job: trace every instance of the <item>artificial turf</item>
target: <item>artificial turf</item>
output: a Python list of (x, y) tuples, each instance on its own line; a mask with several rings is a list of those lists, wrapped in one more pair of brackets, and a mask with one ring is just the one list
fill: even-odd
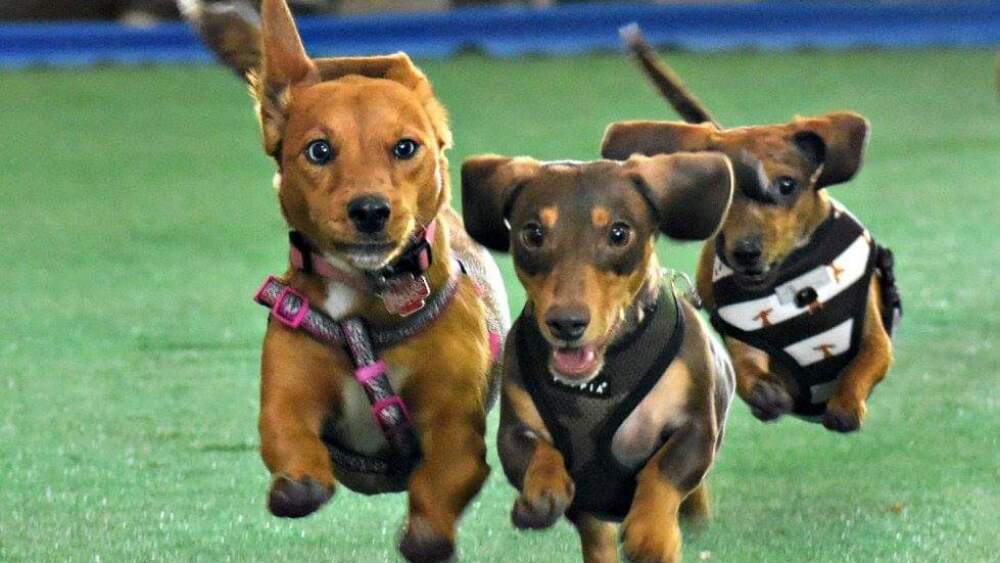
[[(258, 353), (266, 315), (249, 295), (265, 274), (285, 269), (285, 233), (270, 184), (271, 164), (261, 153), (250, 101), (236, 79), (215, 66), (4, 72), (0, 118), (0, 257), (4, 292), (0, 345), (0, 560), (154, 560), (369, 561), (398, 560), (395, 545), (406, 496), (363, 497), (341, 488), (331, 503), (311, 518), (295, 521), (273, 519), (263, 507), (268, 477), (257, 454)], [(737, 401), (720, 457), (710, 477), (717, 517), (706, 530), (687, 529), (685, 555), (688, 561), (995, 561), (1000, 547), (1000, 419), (998, 257), (1000, 121), (991, 53), (968, 51), (670, 55), (677, 69), (726, 125), (764, 123), (849, 107), (865, 114), (874, 123), (867, 162), (857, 180), (832, 190), (895, 252), (906, 310), (894, 368), (870, 401), (870, 414), (862, 433), (845, 437), (793, 419), (764, 426)], [(623, 56), (608, 55), (558, 59), (491, 60), (473, 56), (422, 63), (452, 115), (456, 146), (451, 154), (453, 183), (463, 157), (482, 151), (543, 157), (593, 159), (606, 123), (625, 118), (673, 118)], [(577, 561), (578, 540), (565, 522), (541, 534), (516, 532), (508, 520), (514, 492), (504, 481), (493, 446), (496, 412), (490, 417), (490, 478), (460, 527), (460, 557), (466, 561)], [(696, 245), (661, 247), (666, 264), (691, 272)], [(515, 279), (507, 276), (514, 310), (524, 301)]]

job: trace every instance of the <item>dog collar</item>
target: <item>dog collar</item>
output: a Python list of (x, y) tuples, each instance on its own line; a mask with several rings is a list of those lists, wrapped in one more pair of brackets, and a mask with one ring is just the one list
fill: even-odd
[(436, 230), (436, 219), (415, 233), (405, 250), (391, 263), (376, 271), (360, 273), (346, 271), (333, 265), (322, 256), (300, 231), (289, 232), (289, 261), (294, 268), (355, 289), (359, 291), (375, 293), (382, 298), (388, 311), (405, 317), (423, 308), (430, 291), (425, 274), (433, 260), (432, 243)]

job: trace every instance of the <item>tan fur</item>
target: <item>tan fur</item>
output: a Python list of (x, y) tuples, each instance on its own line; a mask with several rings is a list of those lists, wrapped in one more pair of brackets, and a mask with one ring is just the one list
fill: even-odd
[[(385, 235), (392, 248), (383, 258), (388, 263), (403, 250), (416, 230), (436, 220), (433, 261), (426, 274), (432, 291), (439, 291), (454, 274), (453, 247), (486, 284), (480, 289), (464, 275), (449, 306), (435, 322), (397, 346), (382, 351), (381, 357), (400, 383), (397, 389), (411, 412), (424, 457), (406, 481), (410, 506), (400, 548), (409, 560), (439, 560), (451, 556), (457, 519), (482, 485), (489, 470), (485, 458), (485, 416), (495, 379), (486, 324), (487, 309), (504, 324), (506, 304), (498, 273), (489, 256), (463, 232), (461, 219), (450, 209), (446, 149), (452, 144), (443, 106), (435, 98), (426, 77), (403, 54), (335, 59), (308, 59), (284, 0), (264, 0), (261, 12), (261, 56), (249, 64), (251, 88), (258, 103), (265, 152), (276, 158), (281, 170), (276, 180), (281, 210), (290, 227), (303, 233), (321, 254), (351, 266), (348, 250), (358, 237), (346, 214), (346, 203), (361, 195), (376, 194), (388, 200), (392, 211)], [(345, 409), (346, 386), (358, 386), (352, 375), (354, 367), (346, 351), (323, 346), (306, 334), (271, 320), (263, 344), (260, 417), (261, 454), (273, 477), (269, 505), (282, 507), (283, 515), (302, 516), (316, 510), (340, 483), (368, 494), (396, 490), (400, 483), (334, 466), (319, 433), (324, 424), (351, 415)], [(335, 304), (348, 316), (358, 316), (385, 327), (399, 322), (376, 294), (362, 292), (348, 302)], [(282, 279), (320, 308), (329, 296), (327, 280), (290, 268)], [(304, 158), (305, 146), (318, 138), (330, 142), (335, 156), (327, 165), (315, 165)], [(412, 160), (393, 159), (391, 149), (402, 138), (414, 139), (420, 147)], [(335, 424), (335, 433), (352, 425)]]
[(559, 212), (557, 207), (547, 207), (540, 210), (539, 215), (543, 226), (550, 228), (554, 227), (559, 218)]
[(617, 544), (618, 526), (601, 520), (590, 514), (582, 513), (580, 514), (572, 514), (568, 516), (577, 530), (581, 540), (581, 546), (584, 563), (614, 563), (618, 561)]
[(592, 223), (598, 227), (604, 227), (608, 225), (611, 217), (609, 212), (606, 208), (598, 207), (593, 209), (591, 215)]

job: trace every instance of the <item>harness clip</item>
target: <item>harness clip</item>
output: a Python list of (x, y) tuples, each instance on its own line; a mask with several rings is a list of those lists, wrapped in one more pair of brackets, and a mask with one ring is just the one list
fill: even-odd
[[(298, 329), (306, 317), (309, 311), (309, 301), (305, 296), (288, 286), (286, 286), (277, 296), (271, 311), (272, 316), (287, 327), (294, 329)], [(299, 299), (300, 303), (298, 310), (287, 316), (283, 311), (285, 301), (289, 296), (293, 296)]]
[[(703, 308), (703, 302), (696, 290), (694, 285), (686, 273), (673, 269), (664, 268), (662, 272), (667, 278), (674, 293), (684, 298), (692, 304), (697, 310)], [(679, 286), (678, 281), (682, 282), (682, 285), (687, 287), (682, 291)]]

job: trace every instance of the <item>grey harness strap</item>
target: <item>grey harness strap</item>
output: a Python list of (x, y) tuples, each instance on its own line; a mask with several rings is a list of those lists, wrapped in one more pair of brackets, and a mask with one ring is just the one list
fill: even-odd
[[(271, 315), (280, 322), (291, 328), (303, 330), (318, 340), (334, 347), (342, 347), (347, 343), (338, 322), (321, 311), (310, 307), (307, 299), (299, 293), (273, 276), (269, 276), (255, 294), (254, 300), (271, 309)], [(453, 275), (441, 290), (429, 298), (424, 308), (408, 317), (403, 318), (400, 323), (390, 327), (368, 326), (367, 330), (371, 341), (376, 352), (395, 346), (418, 333), (444, 312), (458, 288), (459, 276)]]

